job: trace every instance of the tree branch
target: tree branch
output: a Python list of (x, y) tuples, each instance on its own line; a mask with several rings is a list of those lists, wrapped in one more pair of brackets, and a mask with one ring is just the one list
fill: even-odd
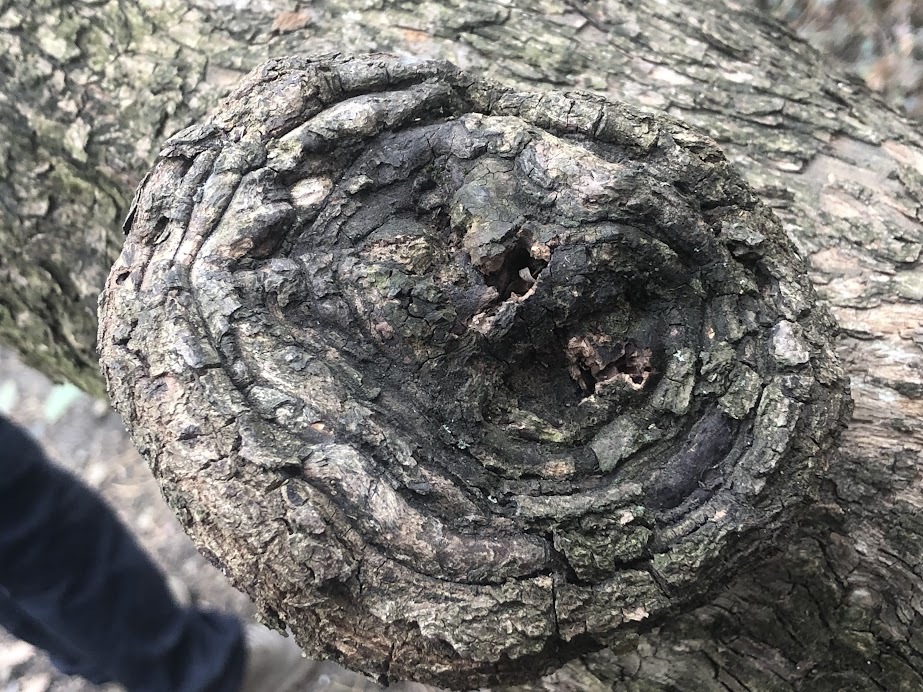
[(372, 56), (274, 60), (255, 70), (209, 119), (171, 137), (135, 198), (128, 237), (101, 302), (100, 352), (111, 397), (176, 504), (209, 509), (191, 527), (237, 584), (281, 617), (307, 649), (372, 674), (460, 687), (527, 680), (580, 654), (620, 642), (700, 604), (757, 555), (765, 555), (817, 492), (831, 449), (850, 412), (846, 381), (830, 347), (833, 328), (779, 224), (707, 138), (674, 121), (586, 95), (520, 92), (475, 79), (448, 64)]

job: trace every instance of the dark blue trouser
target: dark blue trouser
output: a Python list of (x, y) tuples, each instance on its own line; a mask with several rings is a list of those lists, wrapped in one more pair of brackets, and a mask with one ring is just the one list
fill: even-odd
[(48, 652), (61, 672), (80, 675), (96, 683), (117, 681), (133, 692), (237, 692), (243, 672), (244, 656), (242, 624), (230, 615), (177, 606), (161, 574), (102, 500), (67, 472), (49, 463), (36, 443), (25, 432), (0, 416), (0, 627)]

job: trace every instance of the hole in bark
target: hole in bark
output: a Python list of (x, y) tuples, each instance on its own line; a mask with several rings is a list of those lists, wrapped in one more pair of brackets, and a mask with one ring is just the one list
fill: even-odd
[(485, 280), (488, 285), (496, 289), (501, 300), (508, 300), (514, 293), (518, 296), (524, 295), (534, 284), (537, 276), (546, 265), (546, 261), (532, 257), (526, 247), (518, 246), (507, 253), (500, 268), (486, 275)]
[(580, 367), (580, 377), (579, 384), (582, 390), (589, 394), (595, 393), (595, 390), (597, 381), (589, 369), (582, 365)]
[(649, 349), (640, 349), (630, 342), (625, 345), (623, 354), (613, 363), (602, 372), (603, 377), (621, 373), (627, 375), (634, 383), (639, 385), (643, 384), (653, 371), (651, 364), (651, 355)]
[(643, 389), (655, 371), (652, 362), (652, 353), (650, 348), (640, 348), (631, 341), (612, 344), (606, 339), (587, 337), (580, 338), (574, 337), (568, 342), (566, 353), (571, 364), (569, 369), (572, 377), (587, 396), (595, 393), (597, 385), (610, 380), (621, 375), (636, 390)]

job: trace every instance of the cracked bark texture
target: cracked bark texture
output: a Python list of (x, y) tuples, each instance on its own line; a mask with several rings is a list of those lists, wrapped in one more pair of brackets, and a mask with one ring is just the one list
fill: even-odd
[(93, 352), (95, 296), (123, 241), (115, 227), (127, 211), (132, 190), (152, 163), (159, 140), (200, 117), (247, 70), (271, 56), (300, 52), (385, 50), (446, 59), (520, 89), (581, 87), (647, 109), (662, 109), (710, 134), (778, 217), (809, 263), (810, 278), (844, 330), (836, 345), (851, 381), (855, 412), (810, 517), (803, 517), (780, 557), (754, 561), (752, 573), (739, 576), (718, 596), (693, 612), (639, 634), (636, 643), (581, 657), (535, 689), (894, 690), (923, 688), (920, 545), (923, 540), (919, 462), (923, 441), (921, 222), (923, 199), (923, 149), (919, 132), (783, 28), (738, 3), (704, 2), (675, 8), (650, 1), (585, 3), (401, 2), (228, 3), (202, 2), (6, 2), (0, 5), (0, 33), (4, 48), (0, 87), (0, 163), (3, 167), (0, 254), (0, 333), (43, 370), (101, 393)]
[(378, 677), (416, 680), (457, 688), (525, 681), (586, 652), (624, 641), (698, 605), (752, 560), (774, 548), (778, 532), (797, 524), (802, 508), (814, 501), (836, 439), (850, 411), (845, 377), (832, 353), (833, 320), (817, 304), (802, 262), (773, 217), (709, 140), (674, 121), (586, 95), (517, 91), (472, 78), (449, 63), (377, 56), (273, 60), (251, 73), (212, 116), (168, 139), (128, 213), (128, 238), (101, 299), (100, 352), (108, 391), (175, 508), (232, 579), (280, 617), (307, 651)]

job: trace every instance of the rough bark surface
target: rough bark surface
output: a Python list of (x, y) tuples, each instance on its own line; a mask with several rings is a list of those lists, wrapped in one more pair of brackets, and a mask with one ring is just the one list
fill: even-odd
[(850, 412), (845, 377), (831, 354), (832, 320), (816, 303), (805, 269), (776, 221), (708, 139), (664, 116), (655, 117), (587, 95), (519, 92), (474, 79), (447, 63), (378, 57), (273, 60), (250, 75), (212, 117), (171, 137), (139, 191), (128, 219), (128, 240), (110, 275), (101, 305), (100, 351), (109, 393), (177, 509), (209, 508), (186, 522), (234, 580), (280, 616), (307, 650), (372, 674), (460, 688), (533, 679), (544, 670), (697, 606), (752, 558), (775, 547), (774, 534), (796, 522), (824, 476), (831, 447)]
[(124, 217), (133, 189), (156, 155), (155, 143), (202, 115), (243, 72), (271, 56), (302, 52), (387, 50), (446, 59), (519, 88), (583, 88), (645, 108), (664, 110), (713, 136), (806, 256), (812, 281), (844, 329), (837, 347), (851, 380), (856, 410), (814, 509), (780, 558), (758, 561), (706, 607), (641, 634), (636, 646), (585, 657), (543, 683), (560, 689), (843, 690), (911, 690), (923, 688), (923, 587), (920, 454), (923, 449), (923, 288), (923, 140), (919, 131), (781, 27), (738, 3), (578, 2), (316, 2), (300, 7), (277, 1), (107, 2), (3, 2), (0, 17), (3, 68), (0, 72), (0, 160), (4, 172), (0, 186), (0, 332), (42, 368), (101, 391), (92, 350), (95, 296), (122, 242), (113, 221)]

